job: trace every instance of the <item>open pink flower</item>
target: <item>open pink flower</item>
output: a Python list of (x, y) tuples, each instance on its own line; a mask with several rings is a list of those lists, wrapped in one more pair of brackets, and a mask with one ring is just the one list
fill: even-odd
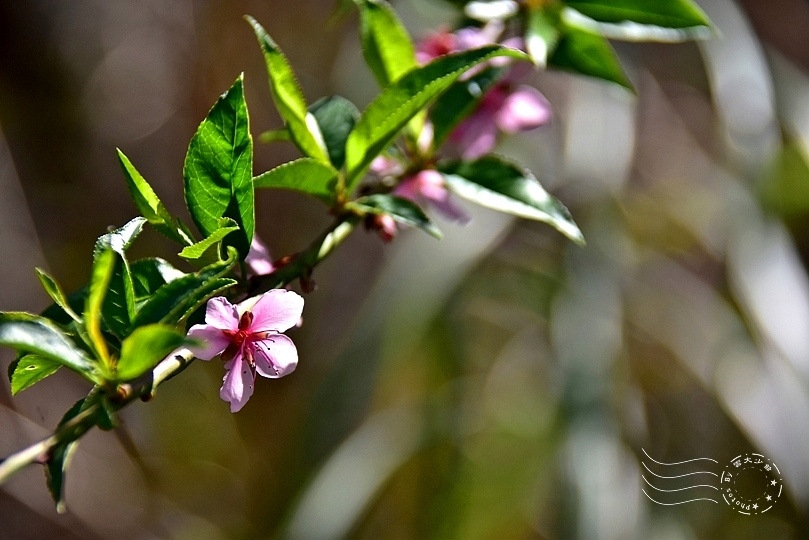
[(448, 219), (464, 224), (470, 221), (468, 214), (452, 200), (452, 196), (446, 186), (443, 176), (437, 171), (433, 169), (424, 169), (414, 175), (407, 177), (394, 189), (393, 194), (410, 200), (422, 206), (432, 206)]
[(297, 293), (283, 289), (273, 289), (256, 298), (249, 299), (235, 306), (223, 297), (211, 298), (207, 305), (205, 324), (193, 325), (187, 335), (201, 342), (200, 346), (188, 348), (200, 359), (209, 360), (219, 355), (225, 363), (226, 372), (219, 396), (230, 403), (231, 412), (237, 412), (243, 407), (253, 393), (256, 374), (269, 378), (279, 378), (289, 374), (296, 368), (298, 359), (297, 350), (291, 339), (280, 333), (296, 325), (301, 317), (304, 301)]

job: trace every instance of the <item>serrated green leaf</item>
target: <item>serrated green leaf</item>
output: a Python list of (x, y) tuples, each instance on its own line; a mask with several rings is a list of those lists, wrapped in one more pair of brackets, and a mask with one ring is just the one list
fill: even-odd
[(243, 78), (241, 74), (231, 88), (220, 97), (198, 129), (190, 143), (184, 166), (185, 199), (194, 221), (204, 236), (211, 236), (219, 227), (219, 220), (224, 217), (233, 219), (241, 229), (227, 238), (226, 245), (235, 246), (243, 259), (248, 253), (254, 230), (254, 194), (252, 180), (252, 140), (249, 130), (249, 117), (244, 97)]
[(0, 312), (0, 344), (26, 353), (32, 353), (57, 362), (81, 374), (90, 380), (94, 380), (92, 361), (53, 323), (43, 317), (21, 312)]
[(320, 162), (311, 158), (301, 158), (294, 161), (285, 163), (255, 178), (254, 182), (255, 188), (269, 188), (288, 189), (314, 196), (322, 200), (327, 204), (331, 205), (334, 201), (338, 172), (328, 164)]
[(75, 321), (81, 322), (81, 319), (70, 306), (69, 302), (58, 283), (48, 274), (43, 269), (35, 268), (38, 277), (44, 289), (58, 307), (62, 309), (65, 314)]
[(102, 304), (102, 319), (105, 326), (111, 333), (120, 338), (127, 336), (130, 324), (135, 312), (135, 302), (133, 285), (128, 263), (123, 253), (115, 253), (114, 271), (108, 285), (108, 289)]
[(180, 257), (190, 260), (199, 261), (203, 261), (207, 264), (220, 260), (221, 244), (224, 238), (231, 233), (238, 230), (239, 228), (235, 221), (229, 218), (222, 218), (220, 221), (220, 227), (203, 240), (190, 246), (186, 246), (179, 254)]
[(131, 195), (137, 208), (145, 218), (157, 231), (171, 239), (183, 244), (193, 243), (191, 239), (178, 224), (177, 220), (171, 216), (149, 184), (120, 149), (117, 149), (119, 160)]
[(559, 18), (557, 13), (544, 9), (531, 9), (528, 14), (524, 40), (525, 40), (526, 49), (536, 65), (542, 67), (546, 67), (549, 54), (554, 50), (559, 39), (560, 33), (558, 29)]
[(152, 294), (163, 285), (186, 275), (185, 273), (175, 268), (168, 262), (160, 258), (146, 258), (135, 261), (130, 264), (130, 269), (132, 277), (136, 302), (142, 300)]
[(309, 107), (318, 124), (328, 151), (329, 157), (333, 166), (337, 169), (341, 169), (345, 161), (345, 147), (347, 138), (354, 127), (359, 117), (359, 112), (354, 104), (340, 96), (330, 96), (319, 100)]
[(523, 53), (514, 49), (492, 45), (480, 48), (443, 56), (422, 67), (413, 69), (398, 80), (384, 89), (365, 110), (354, 129), (349, 136), (346, 144), (347, 190), (350, 194), (361, 179), (373, 159), (390, 144), (401, 129), (415, 116), (470, 68), (497, 56), (509, 56), (521, 59), (529, 58)]
[(362, 49), (366, 62), (374, 74), (380, 86), (384, 88), (417, 66), (414, 46), (409, 34), (395, 12), (388, 3), (380, 0), (355, 0), (360, 12)]
[(269, 77), (269, 82), (276, 107), (284, 120), (294, 142), (305, 155), (316, 159), (322, 162), (328, 162), (329, 158), (323, 141), (313, 117), (307, 110), (307, 104), (294, 72), (285, 55), (260, 24), (249, 15), (244, 18), (252, 25), (263, 54)]
[(99, 237), (96, 242), (94, 249), (94, 256), (103, 250), (112, 250), (119, 254), (123, 254), (142, 231), (143, 227), (147, 220), (142, 217), (136, 217), (131, 220), (121, 227)]
[(137, 378), (147, 371), (152, 368), (172, 351), (189, 341), (171, 327), (158, 324), (153, 324), (139, 327), (132, 332), (130, 336), (125, 339), (122, 344), (121, 356), (118, 360), (114, 374), (115, 380), (120, 381), (125, 381)]
[(612, 23), (620, 23), (626, 21), (659, 27), (680, 29), (694, 27), (710, 27), (710, 21), (696, 3), (690, 0), (566, 0), (566, 5), (597, 21)]
[(236, 253), (231, 249), (228, 260), (213, 264), (193, 274), (189, 274), (174, 280), (162, 286), (149, 297), (139, 308), (132, 324), (133, 328), (149, 324), (160, 323), (175, 325), (181, 322), (210, 297), (235, 284), (235, 280), (219, 277), (230, 270), (236, 262)]
[(431, 121), (433, 125), (433, 146), (436, 150), (443, 144), (458, 124), (476, 110), (486, 92), (494, 86), (503, 76), (507, 72), (507, 68), (497, 67), (489, 67), (469, 79), (453, 83), (436, 101), (431, 110)]
[(518, 165), (495, 156), (485, 156), (475, 161), (450, 163), (439, 167), (450, 189), (460, 196), (483, 206), (522, 217), (547, 223), (578, 244), (584, 244), (583, 235), (562, 203), (547, 193), (532, 173)]
[[(59, 325), (66, 326), (70, 325), (74, 320), (63, 308), (55, 302), (42, 311), (41, 315), (46, 318), (51, 320)], [(66, 300), (69, 308), (75, 313), (83, 312), (88, 291), (87, 287), (84, 287), (67, 295)]]
[(361, 214), (369, 213), (376, 214), (389, 214), (395, 221), (418, 228), (439, 239), (442, 237), (442, 233), (430, 220), (417, 204), (407, 199), (389, 194), (376, 194), (360, 198), (350, 203), (347, 207)]
[(14, 364), (14, 368), (9, 372), (12, 396), (15, 395), (39, 382), (54, 373), (60, 368), (62, 364), (46, 357), (33, 354), (27, 354)]
[(609, 42), (602, 36), (591, 31), (571, 26), (566, 26), (553, 53), (549, 59), (549, 65), (566, 70), (618, 84), (634, 92), (633, 86), (626, 76)]

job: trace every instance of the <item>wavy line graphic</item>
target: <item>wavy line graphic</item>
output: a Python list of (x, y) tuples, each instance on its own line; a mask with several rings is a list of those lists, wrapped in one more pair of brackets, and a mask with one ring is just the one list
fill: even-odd
[[(678, 474), (663, 475), (652, 471), (645, 462), (641, 462), (642, 466), (652, 475), (661, 480), (655, 480), (661, 487), (652, 483), (644, 474), (640, 475), (644, 482), (651, 488), (662, 494), (671, 494), (672, 500), (668, 502), (651, 497), (645, 488), (641, 485), (641, 490), (651, 502), (665, 506), (672, 506), (701, 501), (708, 501), (718, 504), (718, 500), (708, 497), (696, 497), (685, 500), (675, 499), (674, 495), (686, 497), (688, 490), (703, 488), (709, 488), (719, 492), (718, 486), (703, 483), (677, 487), (670, 485), (670, 481), (698, 475), (713, 475), (718, 481), (719, 477), (717, 473), (705, 470), (692, 470), (698, 466), (696, 462), (705, 461), (713, 462), (718, 465), (718, 461), (710, 458), (697, 458), (671, 463), (661, 462), (651, 457), (646, 450), (642, 448), (643, 454), (653, 463), (662, 467), (678, 469), (664, 472), (681, 473), (685, 465), (687, 471), (689, 466), (691, 471)], [(695, 478), (690, 481), (697, 481)]]

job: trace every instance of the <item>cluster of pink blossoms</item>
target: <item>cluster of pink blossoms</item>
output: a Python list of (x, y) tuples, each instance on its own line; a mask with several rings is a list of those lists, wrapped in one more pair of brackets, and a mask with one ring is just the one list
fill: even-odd
[[(548, 101), (539, 91), (529, 85), (520, 85), (519, 80), (529, 71), (513, 65), (505, 77), (483, 96), (477, 110), (457, 126), (450, 138), (465, 159), (474, 159), (491, 151), (496, 144), (499, 133), (512, 134), (537, 128), (549, 122), (551, 118), (551, 109)], [(436, 31), (418, 44), (417, 59), (422, 63), (427, 63), (435, 58), (449, 53), (472, 49), (497, 42), (502, 29), (500, 25), (490, 23), (481, 28), (467, 27), (451, 33), (446, 30)], [(514, 37), (501, 41), (503, 46), (524, 50), (524, 44), (522, 38)], [(508, 59), (491, 60), (489, 65), (502, 66), (508, 64)]]
[[(525, 65), (510, 66), (506, 75), (483, 96), (476, 110), (453, 130), (449, 139), (463, 159), (475, 159), (489, 152), (495, 147), (500, 133), (511, 134), (534, 129), (548, 123), (551, 117), (551, 110), (547, 99), (537, 90), (531, 86), (518, 84), (519, 79), (526, 74)], [(449, 220), (464, 224), (469, 221), (469, 216), (453, 199), (440, 172), (434, 169), (427, 168), (404, 177), (394, 189), (393, 194), (410, 200), (424, 207), (432, 207)], [(490, 23), (481, 28), (467, 27), (452, 33), (445, 29), (433, 33), (419, 43), (416, 52), (417, 59), (422, 65), (438, 57), (451, 53), (476, 48), (496, 42), (502, 31), (502, 24)], [(379, 177), (402, 175), (402, 167), (396, 160), (382, 156), (373, 161), (371, 171)], [(376, 216), (374, 225), (384, 240), (389, 241), (395, 236), (397, 227), (392, 217), (385, 215)], [(432, 143), (432, 133), (429, 123), (419, 141), (420, 150)], [(502, 45), (522, 50), (524, 46), (521, 38), (510, 38), (503, 41)], [(488, 64), (497, 67), (508, 65), (508, 59), (493, 59)], [(467, 78), (477, 73), (480, 69), (466, 73)]]

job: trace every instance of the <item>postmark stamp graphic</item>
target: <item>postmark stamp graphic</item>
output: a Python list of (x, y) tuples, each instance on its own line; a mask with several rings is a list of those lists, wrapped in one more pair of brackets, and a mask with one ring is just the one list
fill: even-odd
[(775, 463), (760, 454), (754, 453), (740, 455), (732, 459), (724, 469), (720, 478), (721, 493), (727, 504), (740, 513), (748, 515), (764, 513), (771, 509), (780, 497), (783, 490), (783, 485), (780, 471)]

